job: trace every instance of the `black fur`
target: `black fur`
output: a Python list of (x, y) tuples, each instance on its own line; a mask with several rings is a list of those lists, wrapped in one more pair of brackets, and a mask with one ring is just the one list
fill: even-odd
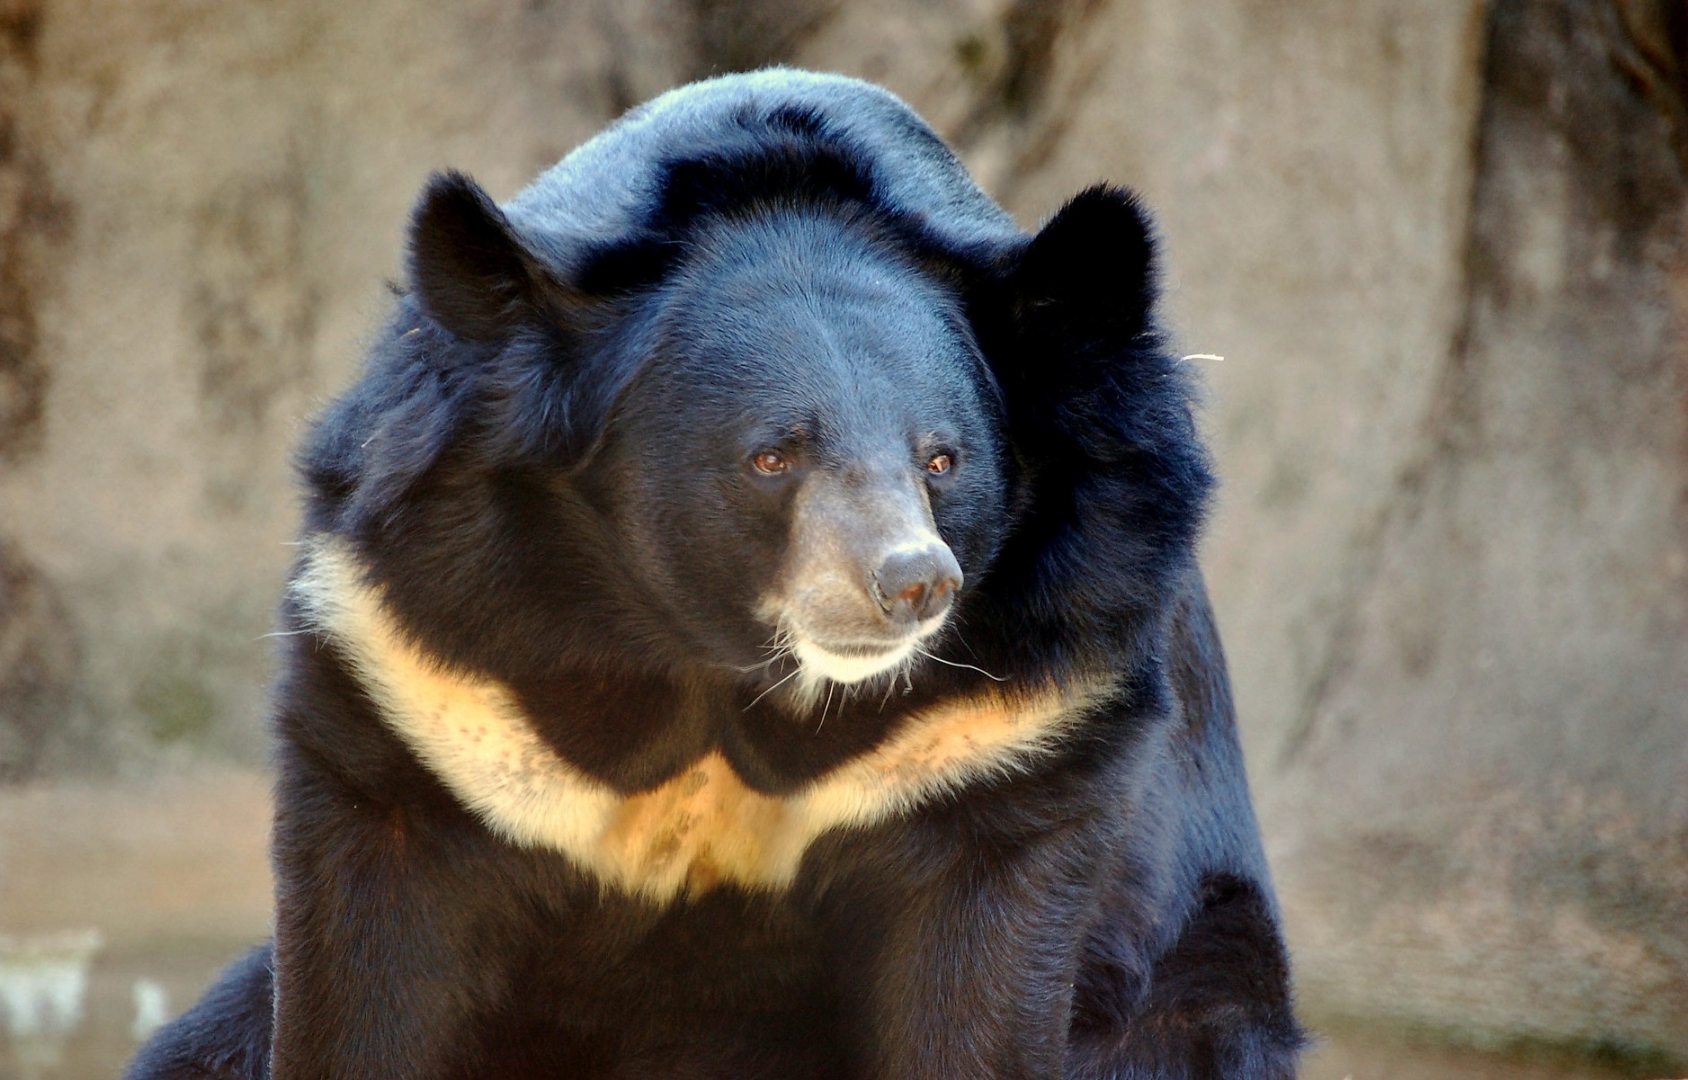
[[(822, 835), (787, 890), (723, 886), (660, 905), (605, 887), (559, 853), (502, 841), (459, 804), (388, 727), (341, 653), (290, 601), (283, 613), (291, 642), (277, 696), (276, 945), (235, 965), (196, 1009), (160, 1032), (131, 1067), (130, 1078), (865, 1077), (1275, 1078), (1292, 1076), (1301, 1039), (1290, 1009), (1288, 967), (1236, 740), (1224, 664), (1193, 553), (1212, 477), (1192, 419), (1192, 381), (1155, 330), (1153, 236), (1134, 197), (1106, 186), (1080, 193), (1033, 238), (1018, 231), (911, 112), (882, 91), (845, 79), (772, 71), (698, 83), (630, 114), (502, 209), (457, 173), (430, 182), (412, 221), (410, 285), (358, 384), (324, 415), (303, 452), (307, 534), (349, 544), (406, 634), (449, 668), (503, 681), (555, 754), (618, 792), (647, 791), (715, 751), (752, 790), (784, 797), (880, 744), (921, 711), (992, 686), (1074, 685), (1110, 673), (1115, 688), (1056, 752), (875, 825)], [(747, 475), (744, 459), (776, 446), (800, 476), (906, 453), (952, 455), (954, 469), (922, 480), (936, 526), (965, 574), (948, 629), (901, 684), (881, 679), (821, 715), (775, 690), (790, 661), (761, 662), (768, 630), (749, 609), (781, 565), (797, 482)]]

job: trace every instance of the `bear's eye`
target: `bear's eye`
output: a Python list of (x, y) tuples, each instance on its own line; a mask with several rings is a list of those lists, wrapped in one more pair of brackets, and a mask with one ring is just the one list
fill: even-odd
[(947, 453), (939, 453), (932, 456), (926, 464), (926, 470), (930, 475), (941, 476), (949, 472), (953, 465), (953, 457)]
[(777, 475), (790, 471), (790, 462), (776, 450), (766, 449), (755, 454), (752, 459), (753, 468), (758, 472), (764, 475)]

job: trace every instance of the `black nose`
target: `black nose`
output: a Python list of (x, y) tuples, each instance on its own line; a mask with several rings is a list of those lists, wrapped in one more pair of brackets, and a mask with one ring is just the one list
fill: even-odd
[(887, 557), (873, 574), (877, 600), (886, 613), (898, 621), (923, 621), (937, 616), (947, 608), (962, 581), (962, 572), (953, 554), (947, 546), (939, 545), (896, 551)]

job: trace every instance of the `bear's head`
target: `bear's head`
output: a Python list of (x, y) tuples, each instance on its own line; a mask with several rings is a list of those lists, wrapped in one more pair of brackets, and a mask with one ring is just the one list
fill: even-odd
[(667, 164), (641, 229), (580, 247), (506, 213), (464, 175), (436, 175), (412, 218), (410, 287), (362, 382), (330, 411), (305, 454), (310, 530), (346, 539), (399, 622), (440, 661), (530, 687), (586, 669), (677, 687), (736, 687), (734, 700), (805, 714), (824, 687), (884, 686), (916, 669), (929, 693), (977, 679), (1057, 680), (1092, 660), (1117, 671), (1120, 653), (1138, 650), (1173, 577), (1187, 567), (1209, 475), (1190, 417), (1190, 380), (1160, 346), (1150, 316), (1153, 276), (1149, 228), (1134, 198), (1097, 187), (1075, 198), (1037, 234), (958, 244), (885, 199), (848, 147), (792, 141)]
[(982, 574), (999, 542), (1007, 480), (999, 409), (985, 365), (958, 302), (867, 223), (829, 209), (792, 209), (713, 218), (694, 227), (692, 251), (644, 299), (645, 359), (603, 427), (590, 481), (625, 542), (630, 571), (652, 585), (700, 654), (741, 668), (764, 668), (787, 653), (797, 663), (793, 686), (802, 698), (832, 682), (851, 684), (898, 669), (942, 628), (969, 576)]
[(463, 176), (436, 179), (417, 210), (412, 243), (412, 289), (429, 317), (455, 337), (509, 353), (530, 353), (522, 338), (561, 330), (561, 337), (520, 360), (548, 365), (558, 398), (552, 416), (522, 415), (549, 402), (511, 397), (510, 430), (528, 428), (537, 460), (552, 456), (610, 543), (623, 603), (656, 613), (680, 652), (698, 661), (760, 674), (790, 661), (795, 695), (806, 700), (829, 682), (850, 684), (898, 670), (943, 628), (970, 575), (981, 575), (1001, 542), (1009, 474), (999, 393), (957, 292), (933, 275), (886, 222), (834, 193), (802, 202), (756, 198), (726, 209), (668, 202), (665, 241), (678, 250), (603, 253), (570, 284), (549, 269), (489, 198)]

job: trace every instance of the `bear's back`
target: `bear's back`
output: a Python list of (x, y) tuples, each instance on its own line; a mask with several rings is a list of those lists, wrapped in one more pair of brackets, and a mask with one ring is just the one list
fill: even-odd
[(540, 176), (504, 208), (510, 219), (560, 271), (568, 272), (591, 248), (624, 240), (657, 215), (663, 194), (661, 188), (667, 166), (720, 153), (724, 146), (752, 147), (796, 134), (844, 147), (871, 180), (875, 203), (914, 218), (945, 247), (955, 251), (995, 248), (1022, 236), (1013, 219), (976, 185), (960, 161), (912, 109), (883, 88), (844, 76), (775, 68), (746, 74), (727, 75), (673, 90), (631, 111)]

